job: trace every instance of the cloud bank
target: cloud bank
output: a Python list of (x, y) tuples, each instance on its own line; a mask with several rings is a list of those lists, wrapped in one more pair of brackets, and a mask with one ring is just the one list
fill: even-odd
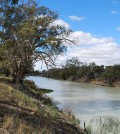
[(67, 54), (63, 56), (59, 56), (56, 62), (58, 64), (65, 63), (65, 60), (73, 57), (77, 57), (80, 61), (90, 63), (90, 62), (94, 62), (99, 65), (107, 65), (120, 64), (120, 53), (119, 55), (120, 49), (120, 45), (115, 42), (114, 42), (113, 38), (109, 37), (108, 38), (104, 37), (101, 37), (101, 38), (93, 36), (91, 33), (87, 33), (82, 31), (75, 31), (68, 37), (71, 39), (77, 40), (76, 41), (75, 45), (70, 45), (68, 46), (68, 50)]
[[(73, 57), (77, 57), (80, 61), (90, 63), (90, 62), (94, 62), (99, 65), (109, 65), (120, 64), (120, 45), (114, 41), (115, 40), (111, 37), (98, 37), (87, 32), (79, 31), (74, 31), (76, 32), (72, 32), (69, 36), (68, 39), (74, 40), (74, 44), (67, 44), (68, 48), (68, 50), (66, 54), (58, 56), (58, 57), (56, 60), (56, 65), (60, 65), (65, 63), (66, 59), (69, 59)], [(68, 29), (70, 28), (70, 25), (64, 21), (60, 19), (52, 23), (52, 25), (59, 25), (63, 26)], [(39, 61), (36, 65), (35, 69), (41, 70), (40, 69), (40, 67), (41, 63)], [(120, 30), (120, 28), (118, 28), (115, 30)], [(45, 69), (45, 66), (43, 66), (43, 69)]]

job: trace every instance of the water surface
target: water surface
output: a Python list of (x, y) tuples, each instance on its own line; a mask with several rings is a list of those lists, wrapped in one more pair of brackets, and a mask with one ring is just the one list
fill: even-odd
[(89, 84), (85, 84), (77, 82), (66, 81), (50, 79), (42, 77), (34, 76), (30, 76), (26, 78), (32, 80), (36, 83), (37, 87), (38, 86), (41, 88), (45, 88), (54, 90), (55, 91), (49, 94), (47, 94), (51, 97), (56, 101), (60, 103), (57, 105), (61, 108), (68, 109), (72, 111), (81, 121), (83, 124), (83, 121), (89, 122), (89, 120), (96, 116), (100, 116), (105, 115), (110, 116), (114, 116), (118, 118), (120, 118), (120, 88), (112, 87), (106, 87), (93, 85)]

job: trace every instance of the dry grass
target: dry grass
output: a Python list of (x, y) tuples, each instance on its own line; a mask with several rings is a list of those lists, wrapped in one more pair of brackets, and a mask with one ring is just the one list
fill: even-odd
[(3, 76), (0, 76), (0, 81), (6, 83), (11, 83), (12, 82), (12, 78)]
[(14, 118), (12, 116), (10, 117), (5, 117), (3, 123), (2, 128), (8, 130), (10, 130), (12, 127), (14, 122)]
[(3, 122), (1, 126), (3, 130), (5, 130), (10, 134), (14, 134), (12, 133), (17, 134), (52, 134), (48, 128), (46, 126), (42, 128), (42, 129), (38, 127), (37, 129), (35, 128), (30, 124), (28, 124), (22, 120), (19, 119), (15, 116), (6, 116), (3, 120)]
[(63, 111), (63, 115), (62, 113), (63, 118), (64, 118), (73, 124), (73, 125), (78, 126), (79, 126), (80, 122), (81, 121), (77, 118), (75, 116), (71, 110), (70, 111), (68, 107), (67, 109), (64, 109)]
[(12, 84), (2, 81), (0, 84), (0, 128), (2, 128), (8, 132), (10, 134), (54, 134), (52, 133), (59, 134), (64, 134), (62, 133), (69, 134), (74, 134), (72, 133), (78, 134), (82, 134), (78, 128), (76, 127), (78, 124), (77, 120), (76, 120), (75, 116), (68, 112), (69, 113), (60, 112), (49, 97), (41, 95), (41, 94), (38, 95), (39, 90), (38, 92), (33, 82), (27, 81), (26, 85), (23, 89), (12, 86)]
[(0, 98), (0, 100), (4, 101), (5, 103), (5, 101), (10, 103), (16, 105), (27, 108), (37, 109), (35, 108), (38, 107), (38, 104), (36, 100), (35, 99), (28, 96), (18, 90), (14, 89), (14, 87), (12, 87), (9, 85), (3, 84), (5, 83), (0, 83), (0, 95), (1, 93)]
[(91, 120), (87, 129), (88, 129), (90, 134), (97, 134), (95, 133), (100, 134), (120, 134), (120, 120), (114, 117), (110, 116), (99, 116), (95, 117), (92, 119)]
[(40, 94), (41, 96), (41, 94), (53, 92), (53, 90), (49, 89), (42, 89), (37, 86), (36, 86), (34, 82), (30, 80), (24, 80), (24, 84), (28, 86), (31, 90), (32, 91), (37, 94)]

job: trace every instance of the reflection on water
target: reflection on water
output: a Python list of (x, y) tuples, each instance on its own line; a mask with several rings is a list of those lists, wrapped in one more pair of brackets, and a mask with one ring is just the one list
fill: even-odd
[(55, 91), (49, 94), (48, 95), (53, 98), (57, 101), (60, 102), (58, 106), (61, 108), (68, 108), (73, 112), (74, 112), (77, 117), (82, 121), (89, 121), (92, 117), (97, 116), (106, 115), (110, 115), (115, 116), (120, 118), (120, 88), (108, 87), (96, 86), (88, 84), (83, 84), (78, 82), (74, 82), (58, 80), (50, 79), (41, 77), (31, 76), (26, 78), (35, 81), (36, 85), (37, 85), (42, 88), (46, 88), (54, 90)]

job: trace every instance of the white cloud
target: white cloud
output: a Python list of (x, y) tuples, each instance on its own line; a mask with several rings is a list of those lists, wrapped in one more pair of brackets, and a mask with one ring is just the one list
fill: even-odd
[(69, 18), (73, 21), (81, 21), (85, 19), (85, 17), (81, 16), (82, 17), (74, 16), (69, 16)]
[(105, 37), (99, 38), (95, 37), (89, 33), (81, 31), (77, 31), (72, 33), (71, 33), (69, 37), (68, 38), (72, 40), (74, 40), (76, 45), (82, 45), (80, 44), (84, 45), (82, 44), (86, 45), (84, 44), (91, 45), (100, 44), (107, 43), (112, 41), (114, 40), (110, 37), (106, 38)]
[(65, 27), (67, 29), (71, 28), (70, 27), (70, 25), (63, 20), (61, 19), (57, 19), (59, 20), (55, 20), (55, 21), (51, 23), (51, 26), (57, 26), (57, 25)]
[(119, 12), (117, 10), (113, 10), (112, 9), (111, 14), (118, 14)]
[[(95, 36), (90, 33), (81, 31), (74, 31), (76, 32), (72, 32), (67, 38), (75, 41), (75, 43), (73, 44), (68, 44), (68, 50), (66, 54), (64, 55), (60, 55), (56, 60), (56, 64), (59, 65), (64, 64), (67, 58), (68, 59), (74, 57), (79, 57), (77, 58), (81, 60), (79, 61), (90, 63), (90, 62), (94, 62), (99, 65), (107, 65), (120, 64), (120, 53), (119, 55), (120, 49), (120, 44), (118, 44), (112, 39), (114, 38), (108, 37), (99, 37)], [(70, 28), (69, 24), (64, 21), (60, 19), (55, 21), (50, 25), (59, 25), (63, 26), (68, 29)], [(40, 61), (38, 64), (37, 62), (35, 69), (39, 69), (40, 71), (41, 65)], [(120, 27), (119, 27), (115, 29), (118, 30), (120, 30)], [(44, 64), (42, 69), (45, 69), (45, 65)]]
[(65, 60), (68, 58), (77, 57), (83, 62), (88, 62), (86, 63), (94, 62), (100, 65), (120, 64), (120, 56), (119, 54), (120, 50), (120, 46), (116, 43), (114, 41), (111, 37), (106, 38), (104, 37), (100, 38), (96, 37), (95, 38), (92, 34), (83, 32), (81, 31), (77, 31), (73, 33), (72, 32), (71, 39), (77, 36), (78, 40), (77, 45), (73, 45), (68, 47), (68, 51), (66, 55), (67, 56), (65, 56), (58, 58), (57, 63), (65, 63)]
[[(103, 37), (99, 38), (94, 36), (90, 33), (88, 33), (81, 31), (77, 31), (72, 33), (71, 34), (69, 37), (71, 40), (75, 38), (77, 38), (77, 40), (76, 45), (68, 45), (68, 50), (66, 54), (58, 56), (58, 58), (56, 60), (56, 65), (58, 65), (58, 66), (65, 63), (66, 59), (69, 59), (73, 57), (78, 57), (79, 60), (83, 62), (88, 62), (86, 63), (94, 62), (99, 65), (107, 65), (120, 64), (120, 53), (119, 55), (120, 49), (120, 45), (115, 42), (114, 41), (111, 37)], [(38, 68), (38, 64), (40, 67), (40, 63), (38, 63), (36, 68)], [(44, 67), (43, 68), (44, 70)]]
[(119, 62), (120, 56), (119, 54), (120, 48), (117, 46), (118, 45), (112, 42), (107, 43), (109, 44), (104, 43), (106, 44), (93, 45), (93, 46), (82, 47), (76, 48), (78, 47), (74, 47), (74, 49), (70, 50), (67, 56), (68, 57), (78, 57), (81, 61), (86, 62), (95, 62), (100, 65), (104, 64), (105, 65), (113, 64), (117, 64), (119, 63), (120, 65), (120, 60)]
[(47, 68), (45, 64), (41, 61), (37, 61), (39, 62), (36, 62), (34, 69), (37, 70), (41, 70), (39, 71), (43, 70), (47, 70)]
[[(57, 26), (57, 25), (65, 27), (67, 29), (71, 28), (70, 27), (70, 25), (63, 20), (62, 19), (58, 19), (54, 21), (49, 25), (52, 26)], [(46, 17), (46, 15), (38, 15), (40, 16), (35, 16), (35, 19), (37, 19)]]
[(120, 31), (120, 27), (117, 27), (116, 30), (119, 31)]

